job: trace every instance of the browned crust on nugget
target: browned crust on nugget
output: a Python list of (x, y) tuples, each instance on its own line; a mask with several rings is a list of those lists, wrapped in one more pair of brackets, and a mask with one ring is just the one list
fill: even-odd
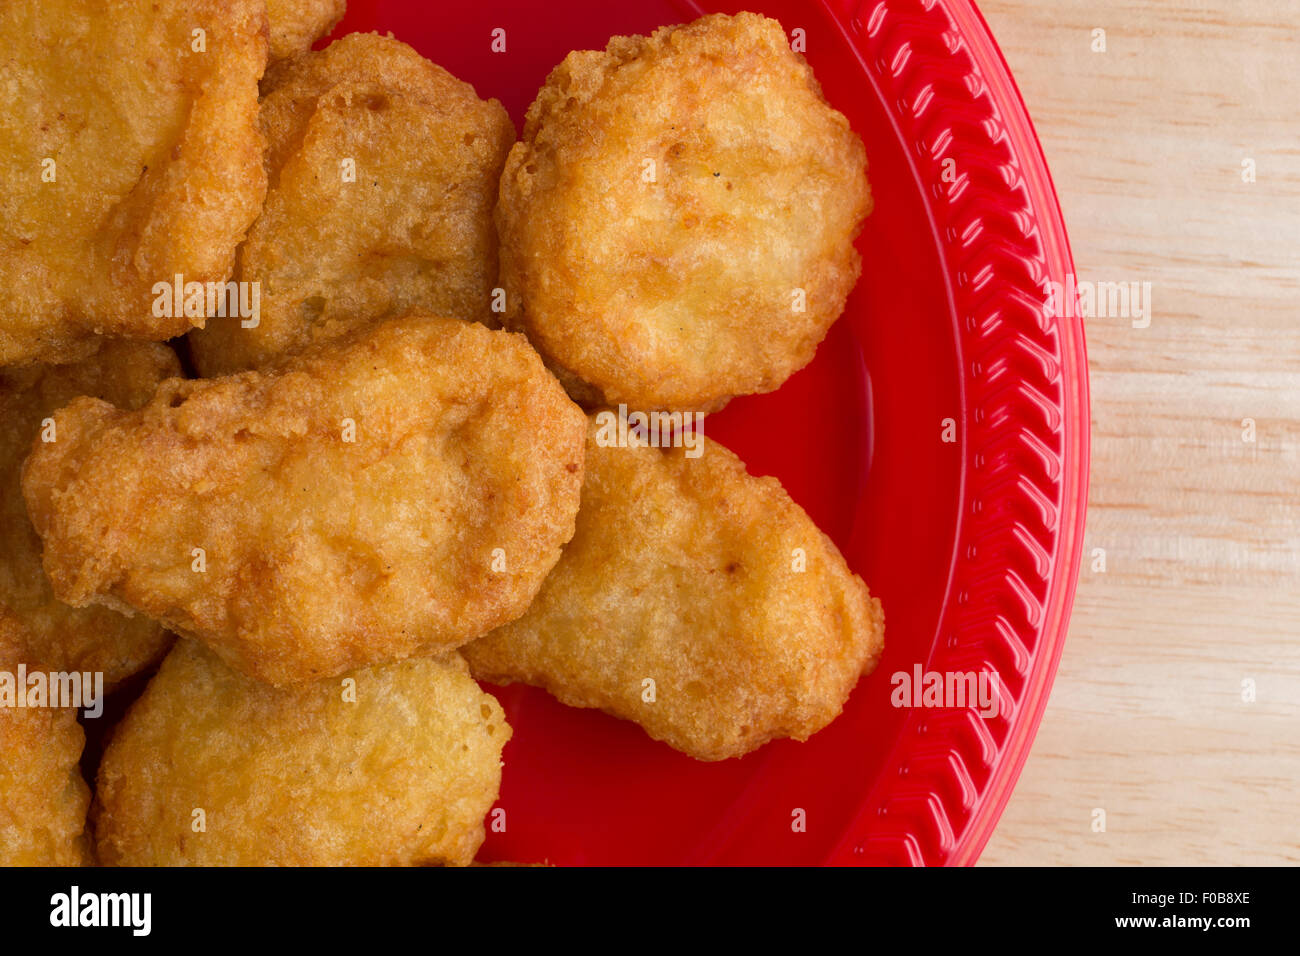
[(96, 400), (80, 399), (55, 415), (59, 441), (34, 448), (22, 479), (29, 513), (44, 544), (44, 566), (57, 596), (71, 604), (125, 604), (206, 643), (238, 670), (279, 685), (337, 674), (365, 664), (448, 650), (522, 614), (573, 531), (582, 477), (584, 418), (520, 336), (453, 319), (411, 315), (307, 351), (267, 370), (204, 381), (168, 381), (139, 412), (123, 412)]
[[(0, 866), (78, 866), (90, 863), (89, 842), (85, 832), (90, 793), (78, 766), (85, 739), (74, 710), (44, 706), (21, 708), (0, 704)], [(17, 620), (4, 608), (0, 606), (0, 669), (15, 681), (20, 663), (27, 663), (29, 673), (49, 668), (27, 657), (27, 640)]]
[[(352, 33), (323, 50), (274, 66), (266, 78), (260, 123), (268, 142), (266, 166), (271, 185), (264, 208), (238, 255), (238, 278), (260, 288), (260, 322), (249, 328), (236, 317), (215, 318), (190, 337), (196, 366), (206, 376), (259, 367), (287, 352), (414, 309), (497, 325), (491, 294), (497, 282), (497, 241), (492, 216), (499, 176), (515, 134), (512, 123), (499, 101), (480, 100), (473, 89), (394, 38)], [(344, 158), (354, 163), (350, 171), (340, 167)]]
[(614, 37), (604, 52), (574, 51), (554, 70), (529, 111), (522, 141), (513, 148), (502, 176), (497, 214), (508, 325), (524, 331), (579, 402), (628, 403), (632, 408), (716, 409), (733, 395), (771, 391), (810, 360), (860, 275), (860, 258), (852, 243), (871, 207), (864, 147), (843, 116), (828, 105), (805, 59), (791, 50), (779, 22), (753, 14), (707, 16), (689, 25), (659, 29), (650, 37)]
[(316, 40), (330, 32), (342, 18), (346, 10), (346, 0), (266, 0), (267, 14), (269, 22), (269, 51), (271, 60), (280, 60), (299, 55), (308, 51)]
[[(521, 682), (543, 687), (567, 705), (600, 709), (640, 724), (650, 736), (704, 761), (739, 756), (779, 737), (805, 740), (836, 717), (861, 674), (872, 670), (883, 647), (883, 612), (831, 542), (773, 478), (748, 476), (742, 461), (724, 447), (705, 438), (699, 458), (688, 457), (685, 449), (602, 447), (593, 418), (578, 529), (529, 611), (521, 618), (462, 649), (476, 677), (496, 683)], [(654, 702), (646, 701), (647, 680), (654, 681)]]
[(91, 358), (64, 366), (39, 365), (0, 370), (0, 542), (0, 600), (21, 620), (31, 655), (59, 671), (102, 672), (109, 688), (160, 659), (172, 640), (161, 626), (143, 615), (126, 616), (103, 606), (74, 608), (55, 598), (41, 563), (41, 540), (29, 521), (21, 487), (21, 467), (35, 441), (58, 436), (49, 426), (52, 414), (79, 396), (92, 396), (123, 408), (135, 409), (149, 401), (161, 380), (181, 375), (180, 365), (174, 352), (164, 344), (109, 340)]
[(216, 865), (220, 866), (469, 864), (484, 838), (484, 816), (498, 796), (502, 748), (512, 733), (496, 700), (479, 689), (456, 654), (442, 660), (419, 658), (355, 671), (337, 679), (278, 689), (244, 678), (199, 644), (181, 640), (114, 734), (99, 769), (94, 813), (99, 856), (106, 865)]
[[(219, 282), (229, 278), (237, 245), (256, 215), (266, 192), (256, 125), (258, 85), (267, 57), (265, 8), (261, 0), (124, 0), (110, 5), (74, 0), (15, 0), (0, 6), (0, 45), (5, 52), (9, 82), (0, 86), (0, 292), (6, 305), (0, 320), (0, 365), (75, 360), (93, 352), (95, 333), (158, 340), (180, 334), (203, 319), (156, 314), (154, 286), (182, 274), (188, 282)], [(196, 51), (194, 30), (202, 30), (203, 52)]]

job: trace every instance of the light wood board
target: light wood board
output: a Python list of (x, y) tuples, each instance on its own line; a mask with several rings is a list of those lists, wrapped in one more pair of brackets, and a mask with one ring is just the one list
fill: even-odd
[[(1081, 280), (1151, 282), (1150, 326), (1136, 329), (1130, 317), (1087, 320), (1092, 390), (1092, 477), (1085, 557), (1069, 637), (1046, 716), (1014, 795), (980, 862), (984, 864), (1300, 864), (1300, 4), (1291, 0), (1195, 3), (1058, 0), (985, 0), (980, 4), (1021, 88), (1054, 175)], [(1105, 30), (1106, 52), (1094, 52), (1096, 29)], [(1105, 571), (1094, 570), (1094, 549), (1105, 549)]]

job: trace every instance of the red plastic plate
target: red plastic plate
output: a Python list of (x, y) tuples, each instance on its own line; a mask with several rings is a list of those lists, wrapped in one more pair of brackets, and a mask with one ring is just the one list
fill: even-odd
[[(886, 608), (886, 652), (876, 672), (859, 684), (840, 719), (807, 743), (777, 742), (741, 760), (701, 764), (648, 739), (637, 727), (594, 712), (568, 709), (531, 687), (496, 688), (516, 733), (506, 750), (501, 801), (507, 828), (489, 835), (482, 859), (561, 864), (969, 864), (979, 855), (1018, 776), (1045, 704), (1066, 629), (1080, 553), (1087, 486), (1087, 373), (1081, 325), (1049, 316), (1044, 289), (1073, 270), (1064, 227), (1041, 151), (1009, 72), (977, 10), (966, 0), (834, 0), (705, 5), (667, 0), (618, 5), (601, 0), (435, 4), (394, 0), (352, 0), (340, 29), (390, 31), (509, 109), (517, 124), (548, 73), (571, 49), (601, 49), (612, 34), (642, 33), (706, 13), (755, 9), (803, 32), (807, 54), (830, 102), (847, 115), (867, 145), (876, 207), (860, 240), (864, 277), (814, 362), (773, 395), (740, 399), (707, 421), (706, 431), (740, 453), (754, 473), (775, 475), (840, 547)], [(1003, 713), (988, 721), (969, 709), (907, 709), (890, 706), (891, 675), (916, 666), (939, 672), (988, 670), (1000, 680)], [(493, 30), (505, 29), (506, 51), (492, 53)], [(944, 419), (953, 419), (955, 441), (943, 442)], [(804, 810), (806, 830), (791, 827), (797, 810)]]

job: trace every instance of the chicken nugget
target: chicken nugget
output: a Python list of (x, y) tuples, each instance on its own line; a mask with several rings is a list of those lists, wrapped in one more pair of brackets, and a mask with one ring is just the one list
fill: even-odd
[(90, 793), (78, 767), (85, 739), (74, 709), (45, 706), (17, 706), (18, 696), (29, 691), (19, 680), (20, 665), (28, 663), (28, 674), (40, 669), (26, 660), (27, 638), (16, 619), (0, 605), (0, 866), (77, 866), (89, 863), (89, 842), (85, 832)]
[(195, 364), (205, 377), (258, 367), (280, 354), (416, 308), (494, 325), (491, 292), (497, 281), (497, 243), (492, 214), (500, 172), (515, 135), (513, 125), (499, 101), (481, 101), (472, 89), (397, 40), (370, 34), (351, 34), (318, 51), (276, 66), (268, 73), (260, 123), (269, 143), (266, 162), (272, 185), (263, 211), (238, 254), (238, 279), (260, 285), (260, 307), (256, 322), (233, 316), (216, 318), (190, 336)]
[(454, 319), (414, 315), (303, 352), (270, 369), (211, 380), (168, 380), (139, 412), (122, 411), (95, 399), (79, 399), (54, 415), (58, 441), (36, 446), (24, 469), (23, 488), (32, 522), (44, 543), (44, 567), (58, 598), (79, 607), (94, 601), (137, 608), (181, 635), (201, 639), (237, 670), (276, 685), (332, 676), (359, 666), (451, 649), (523, 614), (574, 529), (582, 479), (585, 419), (522, 336)]
[(154, 292), (157, 283), (221, 283), (230, 275), (236, 247), (261, 207), (266, 185), (256, 120), (258, 84), (268, 57), (264, 0), (10, 0), (0, 5), (0, 48), (3, 52), (5, 82), (0, 82), (0, 300), (0, 365), (76, 360), (95, 351), (95, 333), (159, 340), (177, 335), (203, 320)]
[(59, 671), (101, 672), (110, 687), (160, 659), (172, 639), (161, 626), (143, 615), (128, 617), (104, 606), (74, 608), (55, 599), (41, 563), (41, 543), (28, 518), (21, 488), (21, 467), (37, 437), (54, 441), (58, 434), (51, 426), (53, 412), (80, 396), (93, 396), (123, 408), (138, 408), (150, 399), (161, 380), (182, 374), (176, 355), (166, 344), (109, 340), (91, 358), (63, 366), (40, 365), (0, 370), (0, 542), (0, 599), (22, 622), (32, 656)]
[(861, 674), (872, 670), (883, 646), (883, 611), (831, 542), (773, 478), (749, 476), (742, 461), (726, 448), (697, 434), (699, 456), (688, 448), (616, 447), (599, 415), (591, 421), (582, 498), (575, 535), (526, 615), (462, 649), (476, 677), (495, 683), (521, 682), (543, 687), (567, 705), (598, 708), (641, 725), (650, 736), (703, 761), (739, 756), (777, 738), (806, 739), (836, 717)]
[(497, 213), (501, 242), (501, 277), (507, 296), (505, 323), (526, 333), (576, 398), (585, 403), (626, 403), (634, 408), (714, 410), (735, 395), (771, 391), (810, 360), (860, 275), (860, 257), (852, 245), (871, 206), (864, 146), (842, 114), (828, 106), (808, 64), (790, 48), (780, 23), (754, 14), (707, 16), (689, 25), (659, 29), (650, 37), (614, 37), (604, 52), (574, 51), (553, 71), (527, 114), (523, 140), (512, 148), (501, 181)]
[(267, 14), (269, 22), (269, 53), (272, 60), (286, 59), (307, 52), (315, 41), (330, 32), (344, 16), (347, 0), (266, 0)]
[(276, 689), (241, 676), (199, 643), (180, 641), (114, 733), (99, 768), (94, 813), (98, 858), (106, 866), (213, 865), (221, 866), (470, 864), (484, 837), (484, 816), (497, 798), (501, 775), (501, 751), (512, 732), (496, 699), (479, 689), (454, 651), (444, 660), (419, 658), (357, 670), (341, 678)]

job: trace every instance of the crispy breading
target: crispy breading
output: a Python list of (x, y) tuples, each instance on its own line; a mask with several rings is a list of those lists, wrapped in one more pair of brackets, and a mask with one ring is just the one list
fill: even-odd
[(0, 365), (75, 360), (95, 351), (94, 333), (159, 340), (180, 334), (202, 319), (155, 314), (154, 285), (183, 274), (185, 282), (222, 282), (230, 275), (237, 245), (256, 216), (266, 191), (257, 121), (258, 82), (268, 58), (263, 0), (116, 0), (11, 0), (0, 5), (0, 37), (5, 81), (0, 83), (0, 300)]
[(269, 22), (269, 50), (271, 60), (285, 59), (307, 52), (315, 41), (330, 32), (342, 18), (346, 9), (346, 0), (266, 0), (267, 15)]
[(125, 616), (102, 605), (75, 609), (55, 598), (41, 564), (41, 541), (29, 521), (21, 488), (21, 467), (34, 442), (41, 438), (57, 439), (47, 419), (78, 396), (92, 396), (123, 408), (138, 408), (150, 399), (161, 380), (182, 374), (176, 354), (165, 344), (107, 340), (94, 356), (76, 363), (0, 369), (0, 561), (0, 600), (21, 620), (31, 655), (57, 670), (101, 672), (110, 687), (163, 657), (171, 638), (161, 626), (143, 615)]
[(858, 278), (861, 258), (851, 245), (871, 207), (864, 147), (844, 116), (827, 105), (809, 66), (788, 44), (780, 23), (754, 14), (707, 16), (689, 25), (662, 28), (649, 37), (613, 37), (604, 52), (574, 51), (553, 71), (528, 112), (523, 140), (512, 149), (501, 180), (497, 213), (508, 325), (524, 330), (574, 396), (586, 404), (625, 402), (635, 408), (716, 409), (734, 395), (771, 391), (810, 360)]
[(98, 772), (94, 818), (99, 859), (105, 865), (332, 865), (469, 864), (484, 838), (484, 816), (497, 798), (501, 775), (501, 751), (512, 732), (496, 699), (480, 690), (455, 652), (443, 660), (419, 658), (354, 671), (343, 677), (277, 689), (237, 674), (198, 643), (181, 640), (114, 733)]
[(135, 607), (182, 635), (203, 639), (234, 667), (275, 685), (331, 676), (359, 666), (450, 649), (522, 614), (573, 532), (582, 478), (585, 420), (522, 337), (459, 320), (414, 315), (309, 350), (267, 370), (208, 380), (166, 382), (146, 407), (130, 413), (93, 399), (80, 399), (54, 415), (59, 440), (36, 446), (24, 469), (23, 487), (29, 514), (44, 543), (44, 566), (58, 598), (79, 607), (94, 601)]
[(521, 682), (541, 686), (570, 706), (598, 708), (641, 725), (651, 736), (703, 761), (736, 757), (781, 736), (804, 740), (835, 718), (861, 674), (873, 668), (883, 646), (883, 611), (831, 541), (789, 497), (775, 478), (749, 476), (739, 457), (701, 435), (701, 454), (691, 459), (685, 448), (605, 447), (593, 417), (577, 531), (526, 615), (462, 649), (476, 677), (496, 683)]
[(260, 283), (260, 317), (253, 328), (233, 316), (210, 319), (205, 329), (191, 334), (192, 354), (201, 373), (209, 376), (258, 367), (282, 353), (415, 308), (495, 325), (491, 293), (497, 282), (497, 243), (492, 214), (500, 172), (516, 133), (500, 102), (480, 100), (471, 88), (397, 40), (370, 34), (350, 34), (322, 50), (275, 66), (267, 75), (260, 123), (268, 142), (266, 164), (271, 184), (264, 210), (238, 253), (238, 279)]
[[(0, 866), (77, 866), (89, 863), (89, 841), (85, 832), (90, 793), (78, 766), (85, 739), (74, 709), (43, 706), (21, 708), (0, 703)], [(19, 665), (27, 662), (29, 673), (45, 667), (26, 658), (27, 639), (16, 619), (0, 606), (0, 668), (14, 683), (14, 693), (26, 691), (16, 683)]]

